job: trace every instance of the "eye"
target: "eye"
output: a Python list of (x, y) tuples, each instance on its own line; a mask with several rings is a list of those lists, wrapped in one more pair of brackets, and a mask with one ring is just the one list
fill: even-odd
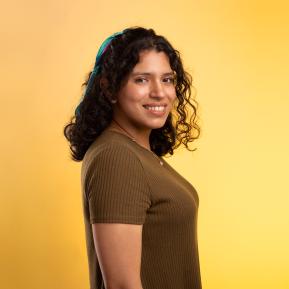
[(171, 77), (165, 78), (166, 81), (164, 82), (173, 83), (175, 82), (175, 78)]
[(134, 82), (139, 83), (144, 83), (145, 80), (146, 82), (146, 79), (144, 78), (138, 78), (134, 80), (136, 81)]

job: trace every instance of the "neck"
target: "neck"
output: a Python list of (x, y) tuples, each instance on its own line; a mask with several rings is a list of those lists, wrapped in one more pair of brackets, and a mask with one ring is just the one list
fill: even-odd
[(109, 130), (114, 130), (127, 135), (129, 137), (133, 139), (139, 144), (147, 149), (151, 151), (149, 140), (149, 138), (151, 130), (143, 131), (144, 132), (137, 131), (137, 130), (130, 127), (126, 126), (118, 121), (114, 119), (113, 119), (111, 123), (107, 128)]

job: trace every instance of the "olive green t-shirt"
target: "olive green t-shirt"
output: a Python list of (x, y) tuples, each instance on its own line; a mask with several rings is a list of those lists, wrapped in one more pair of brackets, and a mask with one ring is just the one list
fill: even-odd
[(81, 175), (83, 206), (90, 284), (90, 289), (105, 289), (102, 273), (99, 265), (94, 245), (91, 223), (114, 223), (143, 224), (142, 239), (141, 272), (141, 280), (143, 289), (202, 289), (200, 272), (197, 234), (197, 219), (199, 200), (196, 190), (190, 183), (177, 172), (161, 157), (163, 165), (161, 165), (158, 158), (151, 152), (120, 132), (105, 130), (92, 144), (87, 151), (82, 162)]

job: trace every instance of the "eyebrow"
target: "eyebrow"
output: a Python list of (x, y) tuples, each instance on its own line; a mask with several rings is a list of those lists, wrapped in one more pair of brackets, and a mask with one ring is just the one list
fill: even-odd
[[(153, 73), (147, 72), (135, 72), (131, 74), (133, 75), (131, 76), (142, 75), (153, 75)], [(174, 75), (174, 74), (173, 70), (172, 72), (163, 73), (162, 75), (164, 76), (173, 75)]]

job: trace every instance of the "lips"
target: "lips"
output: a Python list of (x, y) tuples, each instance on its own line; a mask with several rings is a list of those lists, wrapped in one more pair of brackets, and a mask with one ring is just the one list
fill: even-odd
[(147, 104), (143, 105), (143, 106), (146, 110), (155, 114), (159, 114), (158, 115), (165, 112), (166, 110), (166, 108), (167, 104), (162, 104), (151, 103)]
[(166, 107), (168, 105), (165, 103), (149, 103), (147, 104), (142, 105), (145, 106), (162, 106)]
[(167, 108), (163, 105), (154, 106), (148, 105), (143, 105), (144, 108), (149, 111), (164, 112), (166, 109)]

